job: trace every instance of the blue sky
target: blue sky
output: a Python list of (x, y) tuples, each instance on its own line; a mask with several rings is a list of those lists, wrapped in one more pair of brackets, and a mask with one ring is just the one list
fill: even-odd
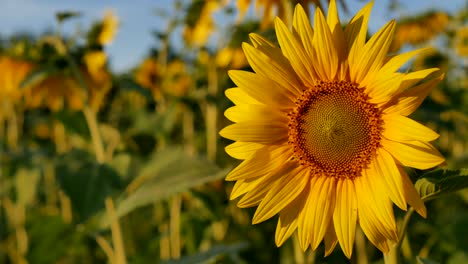
[[(82, 17), (67, 23), (64, 30), (71, 33), (79, 26), (85, 31), (92, 22), (102, 17), (105, 9), (112, 9), (120, 17), (121, 25), (118, 35), (114, 41), (107, 49), (110, 55), (112, 69), (119, 71), (124, 71), (136, 65), (148, 53), (150, 48), (155, 42), (151, 32), (164, 29), (168, 23), (154, 14), (156, 8), (171, 9), (174, 1), (168, 0), (140, 0), (136, 1), (122, 0), (102, 0), (98, 1), (88, 0), (73, 1), (53, 0), (0, 0), (0, 36), (7, 36), (17, 31), (39, 33), (55, 29), (55, 21), (54, 14), (59, 11), (77, 11), (82, 13)], [(380, 27), (387, 21), (393, 18), (397, 18), (401, 15), (408, 15), (430, 9), (439, 9), (451, 12), (466, 6), (466, 0), (414, 0), (410, 1), (399, 0), (404, 6), (398, 12), (390, 14), (386, 11), (390, 0), (376, 0), (370, 22), (370, 28), (372, 32)], [(367, 1), (346, 0), (351, 14), (345, 17), (347, 18), (359, 10)], [(218, 21), (225, 23), (227, 21)]]

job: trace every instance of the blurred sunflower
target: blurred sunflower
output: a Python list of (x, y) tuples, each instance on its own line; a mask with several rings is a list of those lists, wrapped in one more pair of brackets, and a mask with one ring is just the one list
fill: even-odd
[(161, 90), (159, 84), (161, 76), (160, 68), (156, 59), (151, 57), (144, 60), (138, 68), (135, 73), (135, 78), (136, 82), (147, 89), (151, 90), (153, 97), (158, 102), (161, 98)]
[[(277, 10), (277, 14), (282, 20), (286, 20), (286, 17), (288, 13), (284, 4), (282, 0), (257, 0), (255, 4), (255, 9), (258, 14), (262, 9), (263, 14), (259, 15), (262, 17), (261, 24), (261, 28), (266, 28), (272, 21), (274, 15), (274, 11)], [(238, 20), (240, 20), (244, 17), (252, 2), (252, 0), (237, 0), (237, 8), (239, 9), (239, 13)], [(295, 0), (290, 2), (293, 4), (299, 4), (305, 7), (309, 4), (312, 3), (318, 7), (321, 8), (320, 0)]]
[(21, 60), (6, 56), (0, 56), (0, 103), (3, 107), (6, 103), (10, 105), (16, 103), (21, 98), (22, 94), (22, 89), (20, 89), (20, 85), (26, 76), (30, 73), (33, 68), (32, 64), (26, 61)]
[(111, 10), (107, 10), (104, 15), (103, 21), (100, 25), (100, 31), (97, 37), (97, 42), (102, 45), (106, 45), (111, 43), (115, 37), (117, 33), (119, 22), (118, 18)]
[(36, 108), (42, 106), (48, 107), (51, 111), (59, 111), (66, 105), (72, 110), (78, 110), (82, 109), (83, 103), (85, 97), (84, 90), (80, 88), (78, 84), (71, 78), (62, 74), (55, 74), (49, 76), (30, 88), (24, 91), (24, 95), (25, 105), (29, 108)]
[(216, 54), (216, 63), (218, 67), (226, 68), (228, 67), (234, 69), (239, 69), (247, 65), (247, 62), (244, 54), (242, 50), (243, 49), (238, 48), (226, 47), (222, 49)]
[(366, 42), (366, 37), (372, 1), (353, 17), (344, 30), (341, 25), (335, 1), (331, 0), (326, 19), (320, 9), (315, 9), (314, 30), (300, 4), (295, 8), (292, 33), (280, 19), (275, 19), (275, 30), (281, 49), (257, 34), (249, 35), (254, 46), (243, 43), (243, 48), (249, 63), (256, 73), (232, 70), (228, 74), (238, 87), (226, 90), (226, 94), (236, 105), (225, 112), (226, 117), (235, 123), (220, 131), (221, 135), (236, 142), (226, 147), (226, 153), (244, 161), (227, 176), (226, 180), (237, 181), (231, 193), (231, 199), (243, 196), (238, 203), (239, 207), (259, 206), (253, 218), (254, 225), (279, 214), (275, 240), (280, 247), (297, 228), (300, 245), (304, 251), (310, 246), (314, 251), (324, 239), (326, 255), (330, 254), (338, 241), (346, 257), (351, 258), (357, 222), (372, 243), (383, 252), (388, 252), (390, 244), (397, 241), (397, 232), (392, 203), (406, 211), (408, 202), (421, 216), (426, 217), (426, 209), (402, 166), (427, 169), (444, 163), (444, 157), (428, 142), (437, 139), (438, 134), (407, 117), (417, 109), (429, 92), (444, 76), (440, 73), (435, 78), (427, 80), (426, 76), (439, 70), (431, 69), (407, 73), (396, 72), (411, 58), (422, 51), (418, 50), (388, 58), (388, 52), (395, 29), (395, 21), (389, 22)]
[(455, 42), (455, 46), (457, 54), (461, 56), (468, 56), (468, 26), (463, 26), (465, 27), (462, 27), (456, 31)]
[(449, 21), (449, 17), (446, 13), (442, 12), (430, 12), (419, 17), (407, 19), (406, 21), (400, 22), (397, 26), (395, 36), (392, 44), (390, 50), (394, 51), (398, 50), (405, 44), (417, 45), (428, 41), (434, 38), (440, 33), (444, 31), (447, 26)]
[(80, 69), (80, 73), (86, 86), (88, 91), (81, 87), (80, 83), (73, 75), (62, 72), (53, 74), (49, 76), (24, 92), (26, 106), (33, 108), (45, 106), (54, 111), (58, 111), (62, 109), (66, 106), (75, 111), (82, 110), (86, 99), (86, 97), (90, 106), (94, 111), (99, 111), (104, 102), (105, 96), (112, 87), (111, 75), (106, 68), (106, 55), (101, 51), (92, 51), (84, 55), (83, 60), (83, 64)]
[(213, 20), (211, 16), (213, 12), (214, 12), (224, 5), (223, 1), (213, 0), (197, 0), (192, 2), (192, 3), (188, 9), (185, 23), (186, 25), (183, 32), (183, 36), (186, 42), (191, 45), (198, 46), (203, 46), (207, 42), (210, 35), (215, 29), (215, 25)]
[(103, 105), (105, 101), (105, 97), (108, 93), (112, 87), (112, 77), (108, 70), (106, 66), (107, 62), (107, 55), (102, 51), (90, 51), (83, 57), (84, 65), (81, 70), (81, 74), (83, 77), (85, 82), (88, 89), (88, 102), (92, 109), (98, 111)]
[(185, 95), (188, 91), (192, 85), (193, 81), (190, 75), (187, 70), (186, 64), (182, 60), (174, 59), (168, 63), (167, 68), (165, 72), (164, 77), (162, 80), (161, 86), (164, 93), (172, 96), (181, 97)]

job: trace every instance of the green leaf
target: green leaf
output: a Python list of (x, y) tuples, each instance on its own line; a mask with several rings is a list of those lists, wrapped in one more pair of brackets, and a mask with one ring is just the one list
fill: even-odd
[(121, 186), (120, 177), (110, 166), (104, 164), (100, 164), (95, 161), (91, 155), (83, 151), (73, 150), (60, 157), (56, 164), (55, 171), (59, 185), (66, 194), (70, 198), (74, 212), (74, 219), (83, 222), (88, 218), (104, 208), (104, 199), (114, 193)]
[(131, 193), (117, 204), (117, 215), (121, 217), (140, 207), (152, 204), (157, 201), (171, 196), (197, 186), (225, 177), (229, 169), (220, 169), (212, 162), (200, 157), (192, 157), (179, 148), (171, 148), (155, 154), (152, 159), (148, 162), (148, 166), (144, 167), (134, 181), (129, 186), (127, 189)]
[(450, 193), (458, 191), (468, 187), (468, 169), (464, 168), (463, 169), (453, 170), (448, 170), (440, 169), (436, 170), (426, 173), (419, 179), (415, 182), (415, 187), (423, 201), (427, 201), (435, 198), (441, 195)]
[(439, 264), (438, 262), (425, 258), (424, 258), (417, 256), (416, 259), (418, 263), (419, 264)]
[(80, 17), (81, 15), (81, 13), (73, 11), (64, 11), (60, 12), (57, 12), (55, 15), (58, 22), (61, 23), (71, 18)]
[(209, 250), (192, 255), (183, 257), (179, 259), (175, 260), (162, 261), (161, 264), (178, 264), (201, 263), (214, 263), (216, 258), (222, 255), (229, 255), (233, 258), (234, 262), (232, 263), (237, 263), (235, 256), (237, 254), (243, 249), (247, 248), (248, 244), (247, 242), (241, 242), (236, 244), (228, 245), (217, 245), (210, 248)]
[(32, 86), (36, 85), (50, 76), (55, 74), (59, 72), (60, 70), (55, 67), (47, 66), (49, 67), (42, 67), (36, 70), (34, 70), (29, 74), (25, 77), (25, 79), (21, 82), (20, 87), (21, 89), (28, 88), (32, 87)]

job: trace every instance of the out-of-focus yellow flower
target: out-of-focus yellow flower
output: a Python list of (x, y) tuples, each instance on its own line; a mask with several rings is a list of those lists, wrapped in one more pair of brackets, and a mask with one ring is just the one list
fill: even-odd
[[(208, 0), (206, 1), (194, 1), (193, 6), (194, 12), (189, 9), (189, 13), (194, 14), (192, 13), (200, 14), (197, 18), (192, 21), (187, 21), (187, 25), (184, 29), (183, 36), (186, 42), (192, 45), (199, 46), (203, 46), (207, 42), (209, 37), (214, 30), (215, 29), (215, 25), (211, 16), (213, 12), (214, 12), (224, 5), (224, 3), (220, 1), (216, 0)], [(199, 9), (197, 13), (195, 9)], [(201, 8), (197, 5), (202, 5)]]
[(5, 56), (0, 56), (0, 104), (4, 104), (5, 101), (9, 101), (13, 103), (17, 102), (21, 98), (22, 94), (22, 90), (19, 86), (24, 79), (31, 71), (33, 67), (31, 63), (17, 59)]
[[(283, 20), (287, 20), (286, 15), (287, 17), (287, 12), (282, 0), (257, 0), (255, 6), (256, 14), (262, 17), (261, 24), (261, 28), (265, 28), (273, 22), (274, 10), (277, 10), (277, 15)], [(239, 11), (238, 21), (240, 21), (245, 15), (248, 9), (252, 2), (252, 0), (237, 0), (237, 7)], [(321, 7), (320, 0), (292, 0), (291, 5), (300, 4), (305, 7), (311, 3), (315, 4), (317, 7)], [(263, 12), (263, 14), (260, 14), (261, 9)]]
[(88, 89), (88, 96), (89, 94), (88, 103), (95, 112), (99, 111), (105, 102), (105, 98), (108, 93), (112, 87), (112, 81), (110, 73), (103, 67), (101, 70), (93, 75), (88, 71), (84, 70), (82, 74), (85, 82)]
[(455, 38), (455, 46), (457, 54), (461, 56), (468, 56), (468, 26), (465, 26), (457, 30)]
[(439, 50), (433, 47), (430, 47), (421, 52), (420, 56), (416, 57), (413, 64), (414, 70), (421, 70), (429, 68), (437, 67), (438, 68), (443, 72), (447, 72), (448, 68), (448, 59), (446, 56), (439, 52)]
[(98, 43), (102, 45), (106, 45), (111, 43), (115, 37), (117, 33), (119, 22), (118, 17), (111, 10), (107, 10), (104, 15), (104, 20), (103, 18), (101, 30), (97, 38)]
[(161, 76), (160, 68), (155, 58), (146, 58), (143, 62), (138, 68), (135, 74), (135, 78), (137, 83), (146, 88), (151, 90), (154, 99), (158, 102), (161, 98), (161, 92), (159, 84)]
[(421, 17), (415, 18), (402, 22), (398, 24), (393, 42), (392, 41), (391, 51), (395, 51), (398, 50), (405, 44), (417, 45), (428, 41), (435, 37), (440, 33), (444, 31), (449, 21), (449, 17), (446, 13), (442, 12), (431, 12), (433, 13), (426, 14)]
[(30, 108), (36, 108), (44, 105), (53, 111), (58, 111), (62, 109), (66, 103), (71, 110), (79, 110), (82, 108), (85, 97), (84, 90), (71, 78), (62, 74), (56, 74), (48, 77), (39, 83), (30, 88), (25, 90), (24, 95), (25, 105)]
[(218, 52), (216, 58), (216, 63), (218, 67), (224, 68), (239, 69), (247, 65), (247, 61), (243, 52), (241, 48), (237, 48), (225, 47)]
[(51, 137), (51, 129), (48, 123), (39, 123), (34, 126), (33, 131), (34, 135), (41, 139), (47, 139)]
[(83, 59), (89, 73), (94, 77), (98, 77), (102, 69), (104, 68), (107, 61), (107, 55), (102, 51), (92, 51), (85, 54)]
[(49, 76), (34, 86), (29, 89), (25, 89), (24, 99), (27, 107), (34, 108), (42, 106), (47, 107), (53, 111), (58, 111), (66, 106), (75, 111), (82, 110), (86, 100), (86, 97), (91, 108), (95, 111), (99, 111), (103, 104), (105, 97), (111, 88), (112, 83), (110, 74), (105, 67), (105, 62), (101, 61), (102, 56), (84, 56), (85, 65), (80, 70), (80, 74), (88, 91), (81, 85), (80, 81), (73, 76), (60, 73)]
[(173, 96), (179, 97), (184, 96), (192, 85), (192, 79), (187, 71), (186, 64), (182, 61), (178, 59), (171, 61), (168, 65), (162, 81), (162, 89), (164, 93)]

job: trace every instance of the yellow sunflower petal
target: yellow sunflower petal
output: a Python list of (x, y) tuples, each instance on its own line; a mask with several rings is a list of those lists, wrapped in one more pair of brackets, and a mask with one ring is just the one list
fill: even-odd
[(394, 73), (395, 72), (406, 63), (413, 57), (428, 50), (430, 48), (423, 48), (419, 49), (408, 52), (394, 56), (384, 64), (382, 68), (379, 70), (378, 74), (379, 76), (383, 76)]
[[(396, 225), (393, 210), (393, 205), (389, 195), (387, 187), (379, 174), (380, 172), (377, 168), (377, 164), (371, 164), (368, 169), (364, 170), (362, 178), (364, 188), (367, 188), (367, 192), (369, 197), (374, 197), (371, 199), (366, 201), (368, 209), (373, 212), (370, 213), (374, 215), (378, 222), (382, 223), (386, 227), (381, 230), (381, 232), (387, 239), (397, 241), (396, 229)], [(376, 163), (377, 159), (371, 162)]]
[(225, 93), (226, 97), (230, 99), (235, 105), (248, 104), (263, 104), (258, 101), (254, 99), (246, 93), (246, 92), (239, 88), (230, 88), (225, 91)]
[(285, 161), (291, 156), (292, 152), (291, 147), (287, 146), (276, 147), (278, 146), (267, 146), (263, 147), (254, 153), (250, 158), (245, 160), (241, 163), (226, 176), (226, 180), (231, 181), (240, 179), (244, 179), (256, 177), (263, 176), (275, 170), (282, 165), (281, 161)]
[(405, 116), (409, 115), (415, 111), (433, 88), (444, 78), (443, 73), (437, 77), (431, 80), (424, 83), (418, 85), (403, 92), (393, 99), (388, 103), (388, 107), (384, 109), (384, 112), (388, 114), (399, 114)]
[(257, 185), (256, 185), (240, 199), (237, 205), (238, 207), (243, 208), (251, 207), (259, 205), (266, 195), (271, 188), (282, 176), (288, 172), (290, 172), (293, 167), (297, 166), (296, 162), (286, 162), (280, 166), (275, 170), (262, 177), (261, 182)]
[(427, 214), (427, 211), (425, 206), (409, 177), (404, 169), (399, 166), (398, 167), (399, 171), (401, 176), (402, 176), (402, 181), (404, 188), (404, 192), (405, 198), (409, 205), (411, 205), (415, 210), (418, 214), (425, 218), (426, 218)]
[(382, 138), (382, 144), (383, 148), (389, 152), (398, 161), (405, 166), (411, 167), (424, 170), (424, 169), (428, 169), (442, 164), (445, 160), (441, 154), (431, 144), (423, 142), (418, 141), (398, 142)]
[(257, 178), (242, 179), (237, 181), (234, 185), (230, 195), (230, 200), (233, 200), (250, 191), (254, 189), (263, 179), (262, 177), (255, 177)]
[(379, 179), (383, 181), (383, 183), (387, 188), (390, 199), (400, 208), (403, 210), (407, 210), (407, 206), (404, 194), (404, 188), (400, 173), (397, 166), (394, 161), (393, 157), (386, 151), (381, 148), (377, 150), (376, 161), (372, 164), (376, 167), (374, 169), (377, 173)]
[(265, 38), (255, 33), (250, 33), (249, 37), (254, 47), (275, 61), (280, 65), (285, 66), (288, 70), (293, 71), (293, 70), (289, 64), (289, 63), (288, 59), (284, 56), (282, 50), (279, 48), (274, 44)]
[(292, 34), (284, 23), (278, 18), (275, 18), (275, 27), (277, 38), (282, 48), (284, 54), (289, 60), (292, 66), (304, 84), (309, 87), (313, 87), (314, 85), (315, 74), (313, 71), (313, 66), (310, 57), (304, 56), (305, 52), (303, 47)]
[(326, 257), (330, 255), (333, 251), (336, 246), (337, 242), (338, 242), (336, 233), (334, 227), (333, 223), (330, 223), (328, 226), (327, 232), (325, 234), (324, 239), (325, 249), (324, 256)]
[(292, 170), (286, 174), (281, 177), (272, 187), (268, 192), (265, 197), (259, 205), (257, 209), (253, 218), (252, 223), (255, 224), (262, 222), (272, 217), (278, 213), (296, 198), (304, 189), (306, 185), (309, 180), (309, 176), (310, 172), (300, 167)]
[(331, 0), (330, 3), (327, 15), (327, 23), (332, 33), (333, 40), (338, 56), (339, 61), (341, 61), (345, 59), (347, 50), (347, 47), (344, 34), (341, 23), (339, 18), (338, 13), (336, 2), (335, 0)]
[(387, 239), (383, 232), (387, 231), (388, 227), (383, 224), (376, 215), (374, 210), (368, 205), (368, 201), (373, 201), (374, 197), (370, 194), (369, 189), (366, 185), (366, 180), (361, 179), (364, 177), (359, 177), (354, 180), (355, 185), (358, 205), (358, 217), (360, 225), (363, 231), (369, 240), (378, 248), (383, 252), (388, 252), (389, 249)]
[(315, 68), (322, 80), (332, 80), (334, 79), (338, 69), (338, 64), (339, 64), (337, 51), (335, 47), (331, 31), (327, 23), (321, 10), (317, 8), (315, 13), (314, 24), (315, 31), (313, 40), (313, 44), (315, 48), (315, 55), (316, 63)]
[(309, 58), (313, 57), (314, 51), (314, 47), (312, 42), (314, 34), (314, 32), (312, 28), (308, 17), (301, 5), (296, 5), (294, 12), (293, 21), (293, 28), (298, 34), (307, 53)]
[[(293, 93), (286, 89), (282, 87), (270, 79), (264, 77), (260, 75), (249, 72), (243, 71), (232, 70), (228, 72), (228, 73), (233, 82), (246, 93), (257, 100), (276, 107), (281, 108), (289, 108), (294, 106), (294, 101), (296, 97)], [(268, 87), (268, 90), (263, 88)]]
[(276, 82), (287, 89), (293, 92), (298, 93), (302, 92), (302, 85), (297, 76), (290, 65), (286, 64), (280, 64), (275, 60), (270, 57), (266, 54), (256, 49), (247, 43), (243, 43), (242, 47), (245, 53), (247, 59), (249, 63), (255, 72)]
[(400, 93), (420, 82), (433, 73), (439, 71), (439, 69), (437, 68), (432, 68), (428, 69), (412, 72), (405, 74), (402, 82), (398, 90), (397, 89), (397, 93)]
[(233, 124), (226, 127), (219, 132), (220, 135), (226, 138), (237, 141), (248, 142), (252, 142), (264, 144), (278, 144), (286, 141), (288, 136), (287, 125), (278, 120), (279, 121), (251, 121)]
[(281, 211), (279, 217), (277, 226), (275, 234), (275, 242), (278, 247), (282, 245), (292, 234), (296, 230), (298, 226), (298, 217), (304, 206), (309, 192), (309, 184), (307, 184), (301, 194), (298, 195), (298, 197)]
[(366, 79), (372, 79), (375, 74), (381, 67), (383, 63), (391, 43), (393, 34), (395, 29), (395, 21), (390, 21), (374, 35), (370, 39), (365, 45), (358, 55), (357, 54), (358, 58), (354, 61), (349, 61), (350, 69), (350, 76), (351, 80), (362, 85), (366, 85)]
[(232, 157), (234, 158), (243, 160), (248, 158), (264, 145), (262, 145), (257, 143), (245, 142), (235, 142), (225, 147), (225, 151)]
[(299, 217), (299, 238), (303, 249), (307, 247), (310, 243), (312, 250), (315, 250), (323, 239), (329, 225), (331, 221), (335, 205), (335, 197), (336, 183), (333, 177), (320, 176), (316, 175), (311, 178), (318, 178), (313, 182), (311, 184), (309, 196), (305, 206)]
[(412, 141), (416, 140), (427, 141), (432, 141), (438, 138), (439, 136), (437, 133), (423, 125), (411, 119), (401, 115), (395, 114), (390, 115), (383, 115), (384, 123), (383, 127), (384, 129), (382, 135), (387, 138), (391, 140), (400, 142), (403, 141)]
[(373, 4), (373, 0), (367, 4), (352, 18), (348, 24), (345, 29), (345, 33), (346, 43), (348, 43), (348, 49), (349, 53), (348, 57), (351, 64), (355, 64), (359, 59), (359, 55), (363, 48), (364, 47), (368, 30), (368, 23)]
[(358, 210), (356, 197), (354, 185), (353, 181), (349, 179), (344, 179), (338, 181), (336, 192), (336, 201), (335, 208), (333, 216), (334, 226), (336, 233), (337, 238), (344, 253), (346, 257), (350, 258), (353, 251), (353, 246), (355, 234), (357, 220), (357, 216)]
[(369, 102), (371, 103), (380, 105), (386, 103), (397, 93), (404, 78), (404, 74), (398, 73), (393, 73), (386, 76), (368, 83), (366, 87), (366, 92), (370, 97)]
[(267, 120), (276, 120), (276, 121), (288, 123), (289, 120), (286, 113), (279, 111), (278, 109), (271, 106), (263, 105), (259, 105), (245, 104), (231, 107), (226, 110), (224, 114), (228, 119), (234, 122), (256, 121)]

